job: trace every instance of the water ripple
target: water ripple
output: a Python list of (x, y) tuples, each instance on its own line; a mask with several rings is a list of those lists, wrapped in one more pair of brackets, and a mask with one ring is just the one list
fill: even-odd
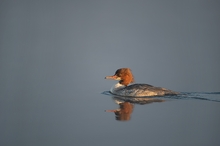
[(116, 98), (126, 101), (136, 103), (142, 104), (152, 100), (153, 99), (157, 98), (158, 99), (165, 99), (163, 100), (172, 99), (189, 100), (200, 100), (216, 102), (220, 102), (220, 92), (182, 92), (178, 95), (166, 96), (161, 96), (145, 97), (132, 97), (120, 96), (116, 96), (112, 94), (108, 91), (104, 91), (102, 94), (110, 96), (114, 96)]

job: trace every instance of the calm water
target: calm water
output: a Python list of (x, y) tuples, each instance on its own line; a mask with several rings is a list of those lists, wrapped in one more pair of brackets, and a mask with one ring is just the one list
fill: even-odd
[[(174, 96), (147, 98), (138, 98), (112, 97), (106, 90), (104, 93), (91, 91), (87, 92), (79, 92), (61, 89), (69, 93), (58, 94), (57, 90), (52, 93), (42, 89), (41, 93), (24, 92), (16, 96), (11, 95), (7, 97), (1, 98), (1, 145), (7, 146), (16, 145), (21, 145), (25, 146), (32, 145), (83, 145), (105, 145), (109, 146), (116, 145), (163, 145), (167, 146), (176, 145), (184, 146), (189, 145), (197, 145), (204, 146), (209, 145), (218, 146), (220, 143), (219, 137), (220, 133), (220, 129), (219, 125), (220, 121), (219, 115), (220, 107), (220, 93), (185, 93), (179, 96)], [(105, 112), (105, 110), (115, 110), (120, 109), (117, 114), (110, 112)]]
[[(0, 2), (0, 114), (0, 146), (125, 146), (140, 146), (220, 146), (220, 93), (219, 63), (220, 45), (219, 40), (220, 36), (219, 1), (176, 1), (125, 1), (84, 1), (80, 0), (64, 1), (5, 1)], [(136, 83), (146, 83), (180, 92), (187, 91), (181, 95), (168, 97), (140, 98), (113, 97), (105, 91), (109, 90), (116, 81), (107, 81), (103, 78), (108, 75), (113, 75), (116, 69), (127, 66), (132, 69)], [(190, 91), (205, 91), (203, 92), (192, 92)]]

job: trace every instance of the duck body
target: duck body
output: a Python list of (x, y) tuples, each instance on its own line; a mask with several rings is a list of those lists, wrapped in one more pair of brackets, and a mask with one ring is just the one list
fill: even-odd
[(108, 79), (119, 80), (119, 82), (117, 84), (113, 85), (110, 91), (112, 94), (122, 96), (138, 97), (149, 96), (158, 96), (173, 95), (177, 95), (178, 93), (171, 90), (160, 87), (156, 87), (148, 84), (131, 84), (134, 82), (134, 78), (132, 73), (130, 69), (128, 68), (120, 68), (122, 69), (118, 69), (113, 76), (106, 76), (105, 79)]
[(136, 97), (149, 96), (156, 96), (173, 95), (177, 95), (177, 92), (172, 91), (164, 88), (158, 87), (153, 86), (148, 84), (132, 84), (128, 86), (125, 86), (119, 83), (116, 84), (111, 87), (110, 92), (115, 95), (126, 96)]

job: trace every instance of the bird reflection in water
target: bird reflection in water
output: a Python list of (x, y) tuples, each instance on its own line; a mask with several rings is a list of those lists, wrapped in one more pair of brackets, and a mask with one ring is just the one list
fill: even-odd
[(135, 104), (140, 104), (142, 105), (151, 103), (156, 102), (162, 102), (165, 100), (153, 98), (135, 98), (119, 97), (115, 97), (117, 96), (113, 97), (113, 99), (119, 106), (119, 108), (114, 110), (104, 110), (107, 112), (111, 112), (115, 113), (115, 116), (116, 120), (121, 121), (129, 121), (131, 119), (131, 115), (133, 111), (134, 105)]
[(115, 114), (116, 120), (122, 121), (126, 121), (130, 120), (131, 114), (133, 110), (134, 105), (129, 102), (122, 102), (124, 103), (119, 103), (119, 109), (111, 110), (106, 110), (106, 112), (114, 112)]

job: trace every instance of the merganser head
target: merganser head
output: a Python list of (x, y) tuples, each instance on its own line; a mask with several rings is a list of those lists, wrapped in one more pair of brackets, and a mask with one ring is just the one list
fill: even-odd
[(119, 83), (126, 86), (129, 84), (134, 82), (134, 78), (132, 73), (130, 69), (128, 68), (121, 68), (117, 70), (113, 76), (106, 76), (105, 79), (108, 79), (119, 80)]

